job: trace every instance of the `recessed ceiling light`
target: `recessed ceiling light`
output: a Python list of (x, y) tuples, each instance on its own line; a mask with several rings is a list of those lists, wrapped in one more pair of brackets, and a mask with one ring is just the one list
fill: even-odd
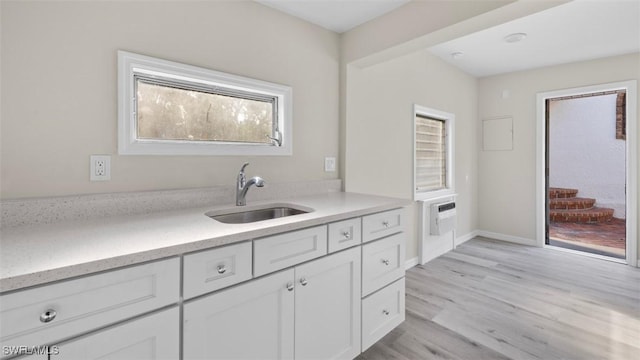
[(521, 41), (527, 37), (527, 34), (525, 33), (514, 33), (507, 35), (504, 39), (504, 41), (508, 43), (515, 43)]
[(462, 57), (465, 54), (462, 52), (454, 52), (450, 54), (451, 57), (455, 60), (456, 60)]

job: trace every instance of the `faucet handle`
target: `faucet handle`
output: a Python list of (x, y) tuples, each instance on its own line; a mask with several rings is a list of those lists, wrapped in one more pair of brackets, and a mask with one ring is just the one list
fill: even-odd
[(245, 168), (249, 165), (249, 162), (245, 162), (241, 168), (240, 171), (240, 173), (244, 173)]

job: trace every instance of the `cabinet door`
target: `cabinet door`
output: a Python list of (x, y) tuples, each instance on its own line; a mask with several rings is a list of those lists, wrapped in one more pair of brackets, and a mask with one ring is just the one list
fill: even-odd
[(184, 307), (183, 346), (185, 360), (193, 359), (293, 359), (294, 319), (294, 270), (290, 269), (189, 302)]
[(51, 360), (90, 360), (94, 359), (107, 360), (128, 360), (179, 359), (179, 308), (174, 308), (128, 322), (58, 345), (50, 357)]
[(295, 268), (296, 281), (295, 308), (295, 359), (352, 359), (360, 353), (361, 302), (360, 297), (361, 275), (361, 248), (357, 247), (319, 259)]

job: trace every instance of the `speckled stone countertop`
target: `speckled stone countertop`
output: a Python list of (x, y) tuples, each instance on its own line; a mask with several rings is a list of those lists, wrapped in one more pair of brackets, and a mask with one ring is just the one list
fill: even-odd
[(4, 292), (133, 264), (179, 255), (185, 253), (257, 238), (401, 207), (408, 205), (408, 200), (340, 192), (331, 192), (320, 195), (252, 202), (247, 206), (247, 210), (267, 204), (291, 204), (315, 209), (310, 213), (246, 224), (224, 224), (205, 216), (205, 212), (227, 208), (235, 209), (235, 205), (216, 205), (130, 215), (121, 215), (98, 218), (0, 228), (0, 292)]

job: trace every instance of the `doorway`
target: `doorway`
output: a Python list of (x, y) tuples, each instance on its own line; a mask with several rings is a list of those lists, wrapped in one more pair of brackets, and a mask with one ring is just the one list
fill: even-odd
[[(537, 212), (537, 242), (539, 246), (549, 246), (588, 255), (627, 263), (637, 267), (637, 135), (636, 81), (623, 82), (539, 93), (537, 99), (537, 179), (536, 184)], [(610, 122), (606, 124), (597, 121), (607, 121), (598, 112), (610, 112), (607, 116)], [(620, 119), (621, 111), (626, 117)]]
[(545, 244), (615, 259), (626, 259), (626, 201), (625, 197), (626, 179), (625, 151), (626, 89), (582, 94), (546, 99), (546, 135), (547, 200), (546, 226), (548, 230), (545, 239)]

